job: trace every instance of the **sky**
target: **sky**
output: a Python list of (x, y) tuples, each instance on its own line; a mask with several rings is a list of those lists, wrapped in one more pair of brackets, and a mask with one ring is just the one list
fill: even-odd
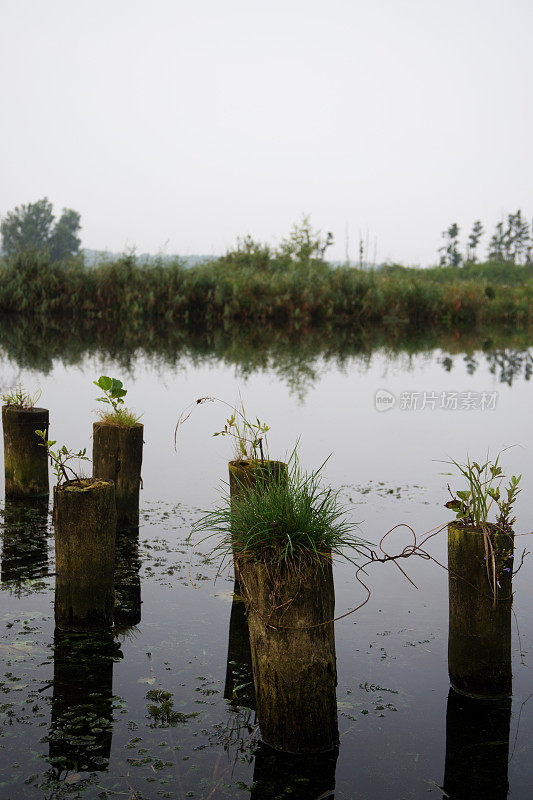
[(82, 246), (97, 249), (191, 255), (223, 253), (247, 233), (262, 242), (278, 243), (305, 213), (317, 228), (335, 234), (329, 258), (356, 260), (360, 234), (367, 243), (367, 258), (423, 265), (437, 262), (442, 230), (457, 221), (464, 239), (478, 217), (490, 232), (502, 215), (519, 209), (533, 217), (533, 60), (531, 50), (533, 3), (529, 0), (313, 0), (194, 0), (0, 0), (0, 68), (2, 73), (0, 143), (0, 217), (15, 206), (48, 196), (58, 213), (66, 206), (82, 213)]

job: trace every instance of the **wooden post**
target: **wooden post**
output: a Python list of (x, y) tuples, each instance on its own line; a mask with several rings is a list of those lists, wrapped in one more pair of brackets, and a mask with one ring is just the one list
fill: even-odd
[(230, 619), (227, 664), (224, 694), (224, 698), (233, 704), (255, 710), (256, 706), (249, 632), (244, 600), (239, 596), (233, 598)]
[(325, 753), (309, 755), (293, 755), (277, 752), (261, 742), (256, 751), (252, 786), (249, 800), (271, 800), (275, 798), (289, 797), (293, 800), (316, 800), (320, 798), (332, 800), (334, 795), (336, 766), (338, 757), (338, 748)]
[(117, 511), (117, 526), (122, 527), (139, 527), (139, 497), (143, 451), (143, 440), (144, 426), (139, 422), (131, 426), (117, 425), (96, 421), (93, 425), (93, 476), (99, 479), (114, 482)]
[(54, 488), (54, 513), (56, 556), (55, 618), (57, 626), (64, 629), (98, 629), (111, 626), (113, 622), (114, 593), (113, 586), (116, 518), (114, 483), (93, 479), (66, 482)]
[(40, 408), (21, 409), (10, 405), (2, 405), (2, 419), (4, 439), (5, 479), (5, 495), (10, 498), (22, 498), (49, 495), (48, 466), (48, 456), (46, 448), (38, 443), (43, 441), (35, 434), (36, 430), (48, 431), (49, 423), (49, 410)]
[(5, 502), (2, 543), (1, 581), (18, 583), (39, 578), (47, 574), (48, 570), (48, 545), (47, 541), (48, 523), (48, 496), (21, 500), (14, 500), (7, 498)]
[(484, 537), (481, 531), (451, 523), (448, 528), (449, 610), (449, 627), (448, 660), (450, 682), (457, 691), (473, 697), (508, 697), (512, 694), (511, 639), (512, 579), (514, 542), (514, 534), (497, 532), (494, 526), (489, 527), (496, 567), (496, 598), (489, 580), (492, 575), (490, 550), (487, 564)]
[(138, 625), (141, 620), (141, 584), (140, 575), (141, 561), (139, 555), (139, 528), (117, 531), (115, 554), (115, 597), (114, 620), (115, 627), (123, 630)]
[[(288, 468), (285, 462), (270, 460), (260, 461), (235, 460), (228, 463), (229, 473), (230, 499), (238, 498), (257, 485), (266, 485), (271, 481), (276, 481), (282, 477), (287, 478)], [(242, 596), (242, 591), (237, 574), (235, 572), (234, 593)], [(235, 564), (237, 555), (234, 547), (233, 552), (233, 560)]]
[(114, 640), (112, 631), (88, 632), (67, 632), (56, 629), (54, 636), (54, 678), (50, 728), (48, 737), (50, 761), (54, 764), (56, 758), (61, 769), (77, 772), (105, 771), (108, 767), (113, 731), (113, 699), (112, 682), (114, 661), (123, 656), (119, 646)]
[(448, 698), (446, 724), (446, 754), (444, 784), (445, 796), (459, 800), (507, 800), (509, 787), (508, 776), (509, 743), (511, 708), (511, 698), (489, 699), (470, 698), (458, 693), (451, 687)]
[(336, 689), (337, 678), (333, 616), (335, 601), (331, 557), (319, 563), (300, 563), (275, 571), (260, 563), (237, 561), (237, 568), (246, 597), (257, 710), (262, 740), (274, 749), (289, 753), (317, 753), (335, 749), (338, 744)]

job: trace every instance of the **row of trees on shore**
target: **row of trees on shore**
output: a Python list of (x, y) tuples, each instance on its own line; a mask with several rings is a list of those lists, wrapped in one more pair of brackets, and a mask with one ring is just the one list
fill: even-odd
[[(488, 262), (503, 264), (531, 264), (533, 255), (533, 221), (531, 227), (519, 208), (515, 213), (509, 214), (497, 224), (488, 246), (487, 257)], [(481, 220), (476, 220), (467, 239), (465, 252), (461, 253), (459, 239), (460, 229), (457, 223), (452, 223), (442, 234), (444, 240), (443, 244), (439, 249), (441, 266), (459, 267), (463, 264), (474, 264), (480, 261), (478, 253), (480, 242), (485, 233)]]
[[(1, 253), (9, 258), (24, 253), (34, 252), (46, 255), (53, 263), (77, 256), (80, 252), (80, 213), (66, 207), (56, 221), (52, 204), (46, 197), (32, 203), (19, 206), (7, 213), (0, 224), (2, 242)], [(260, 270), (265, 262), (271, 264), (274, 259), (282, 265), (289, 266), (294, 263), (324, 262), (326, 250), (334, 243), (333, 235), (330, 231), (324, 236), (312, 227), (309, 216), (303, 216), (277, 248), (256, 242), (249, 236), (237, 242), (237, 248), (218, 259), (222, 264), (230, 257), (233, 261), (237, 255), (244, 261), (254, 260)], [(494, 264), (524, 264), (529, 265), (533, 263), (533, 223), (529, 224), (519, 208), (498, 223), (490, 240), (485, 260)], [(443, 244), (439, 249), (441, 266), (456, 267), (484, 262), (480, 255), (480, 242), (486, 233), (481, 220), (475, 220), (462, 252), (459, 225), (454, 222), (443, 233)]]

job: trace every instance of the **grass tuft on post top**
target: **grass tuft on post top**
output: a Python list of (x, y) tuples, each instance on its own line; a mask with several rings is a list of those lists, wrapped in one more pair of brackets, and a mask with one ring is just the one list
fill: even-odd
[(41, 390), (37, 391), (32, 395), (25, 391), (24, 387), (20, 384), (1, 394), (1, 398), (4, 404), (19, 409), (31, 409), (35, 407), (41, 396)]
[[(339, 500), (339, 493), (321, 484), (321, 474), (326, 462), (318, 469), (309, 473), (302, 470), (295, 449), (289, 460), (288, 474), (273, 475), (273, 480), (259, 481), (241, 494), (230, 498), (229, 488), (218, 507), (207, 513), (194, 525), (189, 538), (198, 533), (207, 533), (201, 541), (218, 538), (211, 555), (220, 557), (222, 562), (240, 559), (263, 563), (275, 570), (283, 567), (296, 568), (300, 564), (312, 561), (319, 565), (328, 561), (330, 557), (347, 560), (353, 563), (355, 557), (367, 543), (354, 534), (357, 524), (347, 519), (347, 511)], [(265, 461), (265, 469), (269, 468)]]

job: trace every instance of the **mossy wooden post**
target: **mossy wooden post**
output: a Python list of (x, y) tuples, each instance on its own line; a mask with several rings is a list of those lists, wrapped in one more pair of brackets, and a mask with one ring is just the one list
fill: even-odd
[(0, 578), (2, 582), (19, 582), (36, 579), (47, 574), (48, 570), (48, 544), (47, 539), (49, 503), (47, 496), (41, 497), (14, 500), (7, 498), (5, 502), (2, 543), (1, 574)]
[(258, 719), (262, 740), (274, 749), (289, 753), (318, 753), (335, 749), (338, 744), (336, 689), (337, 678), (333, 616), (335, 603), (331, 559), (324, 560), (322, 564), (304, 563), (275, 571), (261, 563), (243, 562), (240, 558), (237, 567), (247, 601), (250, 639)]
[(117, 523), (119, 527), (139, 527), (139, 497), (143, 451), (143, 439), (144, 427), (140, 422), (130, 426), (110, 424), (96, 421), (93, 425), (93, 476), (99, 479), (114, 482), (117, 512)]
[(458, 800), (507, 800), (509, 787), (508, 776), (509, 744), (511, 709), (511, 698), (491, 699), (472, 698), (456, 693), (453, 688), (449, 691), (446, 720), (446, 749), (445, 772), (443, 786), (446, 796)]
[(457, 691), (473, 697), (509, 697), (512, 692), (511, 641), (512, 578), (514, 543), (514, 534), (498, 532), (494, 526), (490, 526), (490, 535), (495, 559), (497, 575), (496, 599), (489, 578), (492, 574), (491, 556), (487, 570), (486, 552), (483, 533), (472, 528), (466, 528), (451, 522), (448, 527), (449, 608), (449, 627), (448, 660), (450, 682)]
[(56, 558), (55, 618), (57, 627), (73, 630), (95, 630), (111, 626), (113, 622), (114, 592), (113, 588), (116, 520), (114, 483), (92, 479), (84, 479), (79, 481), (70, 481), (54, 488), (54, 514)]
[(113, 726), (113, 664), (122, 654), (111, 630), (92, 632), (67, 632), (56, 628), (54, 636), (54, 677), (50, 728), (48, 736), (50, 760), (58, 759), (61, 769), (77, 772), (103, 771), (107, 769), (111, 750)]
[(141, 561), (139, 555), (139, 528), (117, 531), (115, 550), (115, 597), (114, 620), (115, 627), (123, 630), (138, 625), (141, 621), (141, 584), (140, 575)]
[(11, 498), (19, 498), (49, 495), (48, 464), (47, 449), (39, 444), (40, 440), (35, 433), (36, 430), (48, 431), (49, 423), (49, 410), (41, 408), (20, 408), (9, 405), (2, 405), (2, 416), (4, 444), (5, 478), (5, 496)]
[(224, 698), (236, 705), (255, 710), (256, 707), (249, 633), (244, 600), (238, 596), (233, 599), (231, 609), (229, 631), (227, 663), (224, 693)]
[(293, 755), (274, 751), (262, 742), (258, 745), (255, 755), (253, 782), (249, 800), (269, 800), (280, 797), (289, 797), (293, 800), (306, 800), (323, 798), (333, 800), (338, 749), (319, 754), (305, 755)]
[[(231, 499), (239, 497), (244, 493), (258, 484), (265, 485), (270, 481), (276, 481), (282, 476), (286, 477), (288, 472), (288, 468), (286, 463), (280, 461), (270, 460), (259, 461), (243, 460), (235, 460), (228, 463), (229, 475), (230, 497)], [(241, 595), (242, 591), (237, 574), (235, 572), (235, 576), (234, 593)], [(233, 555), (234, 563), (236, 557), (236, 553), (234, 548)]]

